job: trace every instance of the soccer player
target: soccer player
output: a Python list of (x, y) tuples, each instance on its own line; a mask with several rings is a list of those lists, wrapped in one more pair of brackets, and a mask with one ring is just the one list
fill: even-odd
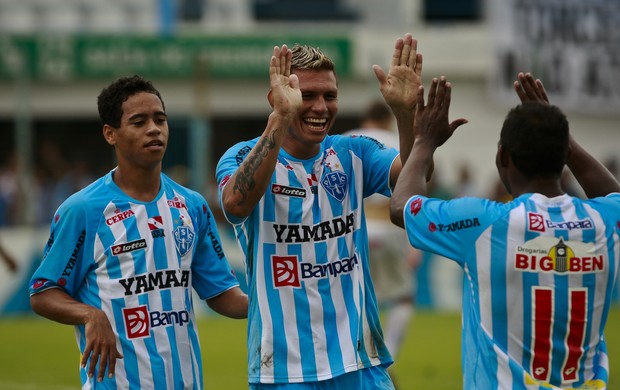
[[(508, 113), (501, 130), (496, 160), (499, 176), (514, 200), (504, 203), (470, 197), (447, 201), (427, 197), (426, 178), (436, 151), (466, 119), (448, 120), (451, 86), (444, 77), (432, 81), (426, 105), (423, 88), (419, 89), (413, 148), (400, 176), (391, 201), (391, 215), (394, 222), (405, 227), (411, 244), (420, 249), (433, 252), (456, 261), (465, 271), (463, 298), (462, 364), (464, 389), (529, 389), (574, 388), (605, 389), (608, 381), (608, 358), (603, 334), (620, 260), (620, 185), (610, 172), (579, 145), (570, 134), (566, 117), (557, 107), (550, 105), (542, 83), (528, 74), (520, 73), (514, 87), (522, 102)], [(561, 188), (561, 174), (566, 164), (589, 197), (585, 200), (570, 196)]]
[(224, 254), (213, 216), (204, 198), (199, 194), (177, 184), (161, 172), (169, 133), (167, 117), (160, 93), (150, 82), (138, 76), (120, 78), (102, 90), (98, 98), (98, 107), (105, 140), (114, 148), (119, 165), (106, 175), (70, 197), (56, 211), (42, 262), (32, 278), (30, 286), (31, 304), (35, 312), (54, 321), (75, 326), (77, 342), (82, 355), (80, 375), (83, 389), (150, 388), (182, 388), (199, 389), (203, 386), (201, 354), (193, 308), (192, 289), (215, 311), (232, 318), (245, 318), (247, 314), (247, 296), (241, 291)]
[[(317, 48), (297, 45), (291, 50), (285, 45), (274, 48), (270, 63), (270, 89), (268, 99), (273, 109), (261, 137), (232, 146), (222, 157), (217, 166), (220, 200), (226, 218), (234, 225), (237, 238), (244, 252), (249, 290), (248, 339), (249, 381), (251, 389), (269, 389), (292, 388), (392, 389), (393, 385), (386, 369), (393, 361), (384, 343), (368, 263), (368, 244), (362, 199), (376, 192), (389, 196), (406, 156), (367, 138), (329, 135), (338, 107), (338, 88), (334, 63)], [(385, 100), (394, 112), (400, 132), (400, 150), (411, 151), (413, 118), (417, 87), (421, 82), (422, 57), (417, 52), (417, 41), (408, 34), (397, 40), (388, 75), (378, 65), (373, 67)]]

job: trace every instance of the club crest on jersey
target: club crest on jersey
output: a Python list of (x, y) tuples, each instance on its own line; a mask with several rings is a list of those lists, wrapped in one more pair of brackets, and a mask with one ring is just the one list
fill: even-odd
[(585, 243), (577, 241), (565, 241), (561, 238), (541, 236), (517, 246), (516, 245), (514, 257), (514, 268), (519, 271), (565, 274), (572, 274), (595, 273), (604, 271), (606, 266), (605, 256), (602, 254), (597, 254), (595, 249), (593, 243)]
[(187, 226), (179, 226), (173, 231), (176, 248), (179, 254), (182, 256), (186, 255), (191, 248), (194, 240), (195, 235), (191, 229)]
[(344, 200), (348, 190), (348, 177), (344, 172), (338, 171), (333, 172), (327, 173), (323, 176), (321, 180), (321, 184), (327, 193), (340, 202)]

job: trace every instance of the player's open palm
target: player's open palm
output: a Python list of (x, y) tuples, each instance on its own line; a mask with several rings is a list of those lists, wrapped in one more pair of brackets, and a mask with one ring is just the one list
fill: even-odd
[(297, 114), (302, 102), (301, 92), (299, 88), (299, 82), (297, 76), (291, 73), (291, 59), (292, 53), (285, 44), (281, 47), (274, 47), (273, 54), (270, 61), (270, 81), (272, 100), (274, 111), (282, 115), (293, 115)]
[(416, 104), (418, 87), (422, 84), (422, 55), (417, 52), (417, 40), (413, 38), (411, 34), (407, 34), (403, 37), (397, 39), (392, 57), (389, 71), (387, 75), (379, 65), (374, 65), (373, 70), (380, 84), (380, 90), (386, 103), (394, 110), (413, 110)]
[(424, 88), (421, 86), (418, 90), (418, 99), (414, 131), (415, 142), (426, 142), (434, 147), (438, 147), (444, 144), (453, 134), (456, 129), (468, 121), (462, 117), (449, 123), (449, 110), (451, 98), (451, 85), (443, 75), (440, 79), (434, 78), (431, 83), (430, 89), (428, 95), (428, 100), (425, 105), (424, 98)]

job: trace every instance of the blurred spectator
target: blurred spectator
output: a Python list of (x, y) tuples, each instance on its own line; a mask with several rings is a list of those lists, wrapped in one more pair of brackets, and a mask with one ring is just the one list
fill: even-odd
[(7, 252), (3, 245), (0, 245), (0, 260), (2, 260), (5, 264), (9, 270), (9, 271), (13, 273), (17, 272), (18, 268), (18, 265), (16, 261), (11, 254)]
[(477, 194), (476, 187), (473, 179), (470, 165), (466, 162), (464, 162), (459, 165), (458, 172), (455, 197), (459, 197), (476, 196)]
[(44, 140), (39, 146), (37, 150), (36, 163), (35, 167), (38, 190), (34, 202), (36, 202), (35, 207), (39, 207), (35, 214), (36, 216), (35, 223), (49, 223), (59, 205), (67, 198), (93, 181), (94, 176), (91, 171), (91, 168), (85, 157), (76, 154), (71, 161), (63, 152), (58, 143), (48, 140)]
[(0, 167), (0, 226), (13, 225), (19, 222), (22, 194), (21, 186), (18, 175), (18, 160), (15, 151), (10, 151)]
[[(364, 205), (368, 230), (370, 271), (379, 307), (385, 314), (384, 337), (386, 346), (396, 361), (399, 351), (414, 311), (414, 271), (420, 261), (420, 252), (401, 243), (406, 241), (405, 231), (393, 224), (389, 218), (389, 198), (379, 194), (375, 194), (365, 199)], [(371, 102), (365, 109), (359, 127), (343, 134), (345, 135), (370, 137), (380, 142), (386, 147), (399, 149), (399, 138), (394, 126), (394, 119), (391, 109), (382, 101)], [(390, 369), (390, 374), (395, 384), (394, 372)]]

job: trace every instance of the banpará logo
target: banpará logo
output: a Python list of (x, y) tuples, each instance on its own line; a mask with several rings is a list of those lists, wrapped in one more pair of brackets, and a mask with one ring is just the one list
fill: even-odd
[(149, 311), (146, 305), (136, 307), (123, 309), (124, 324), (128, 339), (136, 339), (150, 336), (151, 329), (163, 326), (177, 325), (182, 327), (190, 322), (190, 316), (188, 310), (172, 311)]
[(309, 279), (320, 279), (330, 277), (335, 277), (352, 272), (355, 268), (359, 266), (359, 261), (356, 254), (350, 258), (341, 259), (324, 263), (319, 263), (299, 262), (297, 256), (272, 256), (272, 266), (274, 278), (274, 287), (278, 288), (283, 287), (293, 287), (297, 288), (301, 287), (301, 281)]

